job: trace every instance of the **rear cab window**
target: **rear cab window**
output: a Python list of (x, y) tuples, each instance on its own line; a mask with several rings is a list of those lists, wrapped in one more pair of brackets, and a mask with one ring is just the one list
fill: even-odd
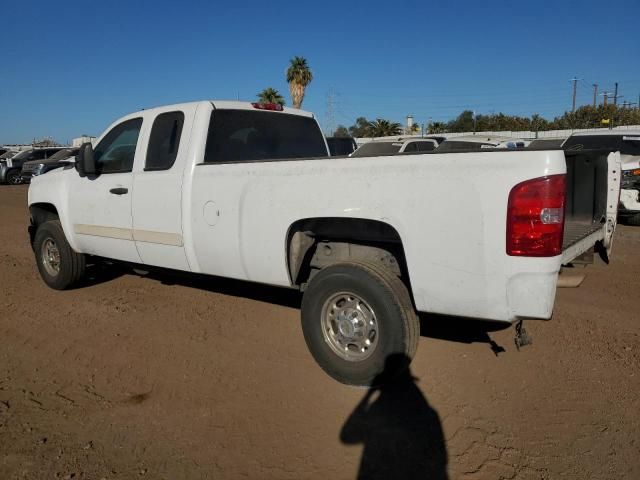
[(168, 170), (172, 167), (177, 157), (185, 117), (183, 112), (179, 111), (160, 113), (155, 119), (151, 130), (144, 171)]
[(204, 163), (219, 163), (316, 157), (328, 157), (327, 147), (322, 133), (314, 118), (280, 112), (221, 109), (217, 109), (212, 112), (209, 127), (204, 159)]

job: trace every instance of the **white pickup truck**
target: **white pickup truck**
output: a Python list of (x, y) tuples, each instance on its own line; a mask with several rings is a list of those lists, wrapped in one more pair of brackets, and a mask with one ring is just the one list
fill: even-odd
[(303, 333), (312, 355), (326, 372), (342, 383), (368, 385), (383, 371), (386, 358), (395, 353), (413, 357), (420, 335), (417, 311), (514, 323), (529, 318), (550, 319), (560, 267), (595, 248), (605, 255), (612, 241), (619, 190), (618, 155), (584, 151), (571, 153), (560, 150), (428, 153), (352, 158), (328, 157), (326, 142), (312, 114), (277, 106), (225, 101), (208, 101), (155, 108), (130, 114), (114, 122), (94, 145), (84, 144), (74, 164), (34, 178), (29, 188), (30, 234), (38, 268), (45, 283), (55, 289), (67, 289), (82, 279), (87, 255), (299, 289), (304, 291), (301, 314)]

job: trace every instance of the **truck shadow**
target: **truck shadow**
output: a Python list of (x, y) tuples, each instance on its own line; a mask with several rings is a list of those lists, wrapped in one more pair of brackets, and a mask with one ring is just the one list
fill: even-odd
[(176, 271), (158, 270), (151, 270), (147, 272), (138, 274), (152, 280), (158, 281), (164, 285), (178, 285), (230, 296), (250, 299), (296, 309), (301, 309), (302, 293), (294, 289), (273, 286), (227, 278)]
[(488, 334), (492, 332), (504, 330), (512, 327), (510, 324), (443, 315), (423, 313), (419, 313), (421, 336), (437, 339), (460, 343), (486, 343), (497, 357), (499, 353), (505, 352), (504, 348), (496, 343)]
[[(111, 281), (123, 275), (135, 275), (167, 285), (178, 285), (230, 296), (250, 299), (296, 309), (301, 308), (302, 293), (294, 289), (273, 286), (221, 277), (135, 265), (114, 262), (94, 261), (87, 266), (87, 276), (79, 287), (87, 287)], [(486, 343), (491, 349), (496, 355), (506, 350), (490, 338), (489, 333), (510, 328), (509, 324), (433, 314), (419, 313), (421, 336), (460, 343)]]
[[(363, 450), (357, 478), (361, 480), (386, 479), (416, 479), (443, 480), (448, 478), (447, 473), (448, 457), (441, 422), (437, 413), (429, 404), (417, 385), (418, 378), (413, 377), (408, 367), (409, 358), (402, 354), (393, 354), (388, 357), (385, 364), (385, 371), (381, 376), (382, 385), (371, 387), (346, 420), (340, 432), (340, 441), (346, 445), (363, 444)], [(399, 363), (405, 367), (401, 374), (397, 374), (391, 381), (387, 380), (387, 371), (392, 370)]]

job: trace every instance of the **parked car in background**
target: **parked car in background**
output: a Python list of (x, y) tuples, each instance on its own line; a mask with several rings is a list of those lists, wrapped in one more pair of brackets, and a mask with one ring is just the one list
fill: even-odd
[(0, 157), (0, 161), (3, 161), (11, 158), (18, 154), (20, 152), (13, 150), (8, 150), (1, 154)]
[(0, 161), (0, 183), (7, 184), (18, 184), (22, 183), (21, 174), (22, 167), (25, 162), (33, 160), (41, 160), (49, 158), (64, 147), (45, 147), (43, 148), (35, 148), (23, 151), (12, 157)]
[(64, 148), (45, 160), (34, 160), (23, 162), (21, 173), (21, 179), (23, 183), (29, 183), (32, 177), (40, 175), (52, 170), (63, 166), (67, 163), (64, 161), (76, 156), (78, 152), (78, 148)]
[(353, 157), (376, 156), (389, 155), (393, 155), (401, 153), (412, 153), (433, 151), (437, 148), (438, 144), (437, 140), (426, 138), (417, 138), (403, 139), (401, 138), (396, 140), (373, 140), (362, 145), (349, 156)]
[(618, 215), (621, 220), (631, 225), (640, 226), (640, 130), (605, 130), (603, 131), (581, 132), (572, 134), (563, 144), (563, 148), (568, 151), (575, 150), (602, 149), (613, 152), (620, 151), (622, 176)]
[(560, 138), (545, 138), (537, 139), (533, 140), (529, 143), (528, 148), (533, 149), (541, 149), (543, 148), (548, 149), (552, 149), (561, 148), (564, 142), (566, 141), (567, 137), (562, 137)]
[(474, 135), (461, 136), (449, 138), (439, 145), (437, 150), (439, 153), (471, 151), (480, 151), (487, 148), (510, 149), (522, 149), (529, 145), (530, 141), (518, 138), (498, 136)]
[(354, 138), (350, 137), (326, 137), (327, 142), (331, 156), (346, 156), (354, 152), (357, 148), (357, 144)]

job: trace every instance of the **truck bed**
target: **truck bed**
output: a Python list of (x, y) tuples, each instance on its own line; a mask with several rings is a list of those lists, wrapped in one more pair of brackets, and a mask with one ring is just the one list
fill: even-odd
[(604, 240), (608, 185), (608, 152), (596, 150), (584, 150), (580, 151), (566, 151), (565, 155), (567, 166), (567, 195), (565, 213), (565, 227), (564, 231), (562, 263), (567, 264), (592, 248), (596, 242)]

